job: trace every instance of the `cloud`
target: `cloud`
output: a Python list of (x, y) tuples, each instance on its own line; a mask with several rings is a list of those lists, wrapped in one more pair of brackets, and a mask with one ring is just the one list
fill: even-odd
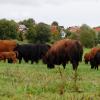
[(2, 5), (6, 4), (19, 5), (31, 5), (35, 6), (40, 5), (41, 1), (40, 3), (39, 0), (0, 0), (0, 4), (4, 4)]
[(17, 21), (29, 18), (32, 18), (36, 20), (36, 22), (42, 22), (49, 23), (49, 24), (53, 22), (51, 21), (58, 21), (59, 25), (65, 25), (63, 26), (69, 25), (78, 25), (83, 24), (85, 23), (94, 26), (92, 25), (100, 24), (99, 20), (100, 18), (100, 13), (99, 15), (100, 9), (100, 2), (97, 0), (0, 0), (0, 18), (4, 18), (17, 20)]
[(99, 0), (0, 0), (0, 4), (6, 4), (19, 5), (30, 5), (31, 7), (31, 5), (35, 6), (46, 5), (59, 5), (57, 6), (71, 2), (99, 2)]

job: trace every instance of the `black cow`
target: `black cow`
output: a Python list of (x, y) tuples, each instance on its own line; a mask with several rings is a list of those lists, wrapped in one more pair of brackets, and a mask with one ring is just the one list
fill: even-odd
[(38, 63), (39, 60), (42, 59), (42, 58), (46, 53), (50, 47), (50, 45), (46, 44), (23, 44), (21, 45), (17, 45), (17, 48), (16, 46), (15, 51), (19, 52), (18, 53), (18, 57), (19, 61), (20, 64), (23, 57), (24, 61), (28, 63), (29, 60), (31, 60), (32, 65), (34, 61), (35, 62)]

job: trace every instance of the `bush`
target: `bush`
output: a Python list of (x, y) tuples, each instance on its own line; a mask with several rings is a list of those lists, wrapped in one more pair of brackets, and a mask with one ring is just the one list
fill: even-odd
[(80, 29), (80, 40), (83, 45), (88, 48), (93, 47), (95, 44), (96, 32), (95, 34), (94, 30), (92, 30), (89, 26), (85, 25), (82, 25)]
[(26, 38), (27, 38), (29, 42), (38, 43), (43, 43), (51, 41), (50, 40), (51, 35), (50, 28), (49, 26), (43, 23), (40, 23), (34, 26), (29, 28), (27, 34), (26, 33)]
[(5, 19), (1, 19), (3, 20), (0, 20), (0, 39), (14, 39), (18, 38), (18, 34), (19, 36), (18, 31), (18, 27), (17, 23), (12, 20), (10, 21)]
[(36, 31), (35, 27), (30, 27), (27, 32), (26, 37), (26, 38), (30, 43), (34, 43), (35, 41), (36, 35)]
[(71, 33), (71, 34), (68, 38), (76, 40), (79, 40), (79, 35), (76, 33)]

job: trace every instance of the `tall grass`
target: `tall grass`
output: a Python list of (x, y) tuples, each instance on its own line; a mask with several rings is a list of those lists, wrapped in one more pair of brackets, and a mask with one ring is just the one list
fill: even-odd
[(39, 62), (39, 64), (35, 64), (35, 62), (33, 65), (24, 63), (24, 62), (21, 64), (11, 64), (0, 62), (0, 100), (100, 100), (100, 68), (98, 71), (90, 68), (90, 65), (85, 65), (84, 62), (80, 63), (80, 64), (76, 73), (72, 69), (72, 65), (70, 64), (66, 65), (66, 69), (64, 70), (62, 66), (56, 66), (56, 68), (54, 69), (47, 69), (46, 65), (42, 64), (42, 62)]

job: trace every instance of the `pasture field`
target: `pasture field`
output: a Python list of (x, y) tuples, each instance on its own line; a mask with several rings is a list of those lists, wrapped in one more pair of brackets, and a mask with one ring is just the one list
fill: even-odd
[(33, 65), (29, 63), (29, 64), (24, 63), (24, 62), (21, 64), (12, 64), (4, 63), (2, 62), (4, 61), (0, 62), (0, 100), (100, 100), (100, 66), (98, 71), (90, 68), (90, 65), (85, 65), (84, 62), (80, 63), (80, 64), (76, 73), (72, 70), (72, 68), (71, 64), (66, 65), (66, 69), (64, 70), (62, 66), (60, 66), (60, 69), (57, 65), (55, 69), (47, 69), (46, 65), (42, 64), (41, 60), (39, 63), (39, 64), (34, 63)]

